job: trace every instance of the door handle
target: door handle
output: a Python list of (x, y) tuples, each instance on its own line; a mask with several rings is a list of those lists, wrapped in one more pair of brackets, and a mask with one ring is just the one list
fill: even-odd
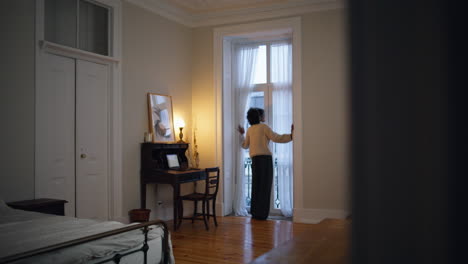
[(80, 155), (81, 159), (84, 159), (88, 156), (86, 154), (82, 154)]

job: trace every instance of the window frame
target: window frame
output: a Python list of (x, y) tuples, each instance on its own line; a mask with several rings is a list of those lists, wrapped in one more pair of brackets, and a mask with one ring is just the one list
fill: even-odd
[[(61, 45), (66, 47), (75, 49), (103, 56), (114, 57), (114, 50), (113, 45), (114, 39), (113, 35), (114, 27), (114, 17), (115, 6), (111, 2), (104, 0), (75, 0), (74, 20), (74, 25), (76, 25), (68, 30), (74, 30), (75, 37), (74, 38), (74, 44), (70, 46), (59, 41), (49, 40), (51, 39), (46, 39), (47, 31), (46, 27), (43, 28), (43, 34), (42, 39), (47, 42), (57, 45)], [(103, 8), (107, 11), (107, 45), (105, 54), (87, 50), (81, 47), (81, 40), (83, 36), (80, 31), (80, 23), (81, 2), (85, 2), (92, 5)], [(42, 7), (43, 11), (42, 15), (43, 23), (45, 26), (47, 18), (45, 15), (47, 10), (46, 9), (46, 0), (38, 1), (39, 6), (42, 2)], [(56, 23), (58, 21), (52, 21)]]

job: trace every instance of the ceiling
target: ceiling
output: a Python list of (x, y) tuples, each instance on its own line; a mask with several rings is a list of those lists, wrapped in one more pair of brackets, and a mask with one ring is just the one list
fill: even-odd
[(210, 26), (224, 24), (244, 22), (263, 19), (267, 19), (297, 15), (315, 11), (331, 9), (342, 8), (345, 0), (126, 0), (128, 1), (170, 19), (190, 27)]

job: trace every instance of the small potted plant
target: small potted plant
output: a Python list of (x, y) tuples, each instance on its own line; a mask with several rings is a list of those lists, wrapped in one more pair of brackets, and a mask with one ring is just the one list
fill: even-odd
[(151, 210), (149, 209), (133, 209), (129, 211), (130, 221), (131, 223), (138, 222), (148, 222)]

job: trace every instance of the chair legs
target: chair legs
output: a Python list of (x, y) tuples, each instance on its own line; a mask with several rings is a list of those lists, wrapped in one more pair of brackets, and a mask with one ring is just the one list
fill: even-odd
[(204, 200), (202, 202), (202, 213), (205, 226), (206, 230), (209, 230), (209, 228), (207, 220), (207, 216), (205, 210), (206, 212), (205, 208), (208, 206), (206, 206), (208, 201)]
[(210, 217), (210, 213), (209, 202), (210, 200), (206, 200), (206, 206), (207, 214), (206, 212), (207, 218), (208, 222)]
[(219, 226), (218, 225), (216, 217), (216, 199), (211, 200), (212, 202), (212, 214), (210, 214), (210, 200), (202, 200), (202, 214), (197, 213), (198, 207), (198, 201), (194, 201), (194, 209), (193, 214), (191, 218), (184, 218), (183, 213), (183, 200), (181, 199), (177, 204), (179, 218), (177, 222), (177, 228), (181, 227), (182, 219), (191, 219), (193, 224), (195, 219), (198, 216), (202, 216), (206, 230), (209, 230), (209, 220), (210, 216), (213, 216), (215, 226)]
[(192, 224), (194, 223), (195, 217), (197, 214), (197, 209), (198, 201), (195, 200), (194, 203), (194, 210), (192, 218)]
[(214, 220), (215, 226), (219, 226), (218, 225), (216, 217), (216, 213), (215, 209), (216, 205), (216, 199), (215, 197), (212, 201), (213, 216)]
[(179, 219), (178, 218), (177, 228), (179, 228), (181, 224), (183, 217), (183, 200), (179, 200), (177, 204), (178, 208), (178, 217)]

